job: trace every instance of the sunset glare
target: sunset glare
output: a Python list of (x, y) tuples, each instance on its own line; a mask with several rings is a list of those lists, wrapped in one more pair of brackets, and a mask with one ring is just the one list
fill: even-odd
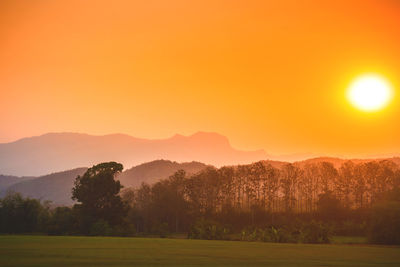
[(358, 78), (353, 82), (349, 88), (348, 93), (348, 98), (352, 105), (361, 110), (371, 112), (380, 110), (386, 107), (391, 99), (393, 94), (392, 89), (389, 83), (383, 78), (377, 75), (365, 75)]

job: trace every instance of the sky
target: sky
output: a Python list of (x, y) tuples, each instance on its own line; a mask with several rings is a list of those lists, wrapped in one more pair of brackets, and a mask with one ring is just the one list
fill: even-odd
[[(10, 142), (23, 137), (43, 134), (49, 132), (77, 132), (94, 134), (124, 133), (137, 137), (156, 139), (170, 137), (177, 133), (187, 135), (200, 131), (217, 132), (228, 137), (234, 147), (240, 149), (265, 149), (267, 153), (275, 155), (306, 153), (352, 157), (400, 153), (400, 109), (398, 93), (400, 84), (400, 1), (392, 0), (284, 1), (220, 1), (216, 0), (186, 1), (82, 1), (2, 0), (0, 4), (0, 142)], [(357, 110), (348, 103), (345, 94), (350, 83), (357, 77), (366, 73), (378, 73), (392, 83), (395, 94), (388, 107), (378, 112), (368, 113)]]

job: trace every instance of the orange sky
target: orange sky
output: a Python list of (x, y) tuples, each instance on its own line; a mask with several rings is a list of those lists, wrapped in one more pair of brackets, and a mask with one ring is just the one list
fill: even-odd
[(400, 2), (395, 0), (357, 1), (170, 1), (27, 1), (2, 0), (0, 6), (0, 142), (12, 141), (18, 138), (50, 132), (70, 131), (103, 134), (119, 132), (146, 138), (166, 138), (176, 133), (191, 134), (199, 130), (217, 132), (227, 136), (235, 148), (246, 149), (262, 148), (274, 155), (307, 152), (330, 155), (359, 156), (400, 152), (400, 107), (397, 94), (389, 107), (378, 113), (362, 113), (349, 106), (344, 95), (347, 86), (356, 76), (368, 72), (374, 72), (387, 77), (397, 92), (400, 84)]

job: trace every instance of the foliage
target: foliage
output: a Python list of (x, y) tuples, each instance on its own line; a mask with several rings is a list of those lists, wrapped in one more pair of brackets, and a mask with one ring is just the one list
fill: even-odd
[(278, 243), (330, 243), (330, 239), (331, 233), (328, 227), (323, 224), (312, 221), (307, 223), (302, 223), (301, 225), (287, 226), (276, 227), (274, 226), (270, 226), (262, 228), (253, 227), (249, 227), (243, 230), (242, 231), (242, 240), (249, 241), (275, 242)]
[(327, 221), (332, 221), (339, 220), (343, 218), (345, 214), (345, 210), (340, 201), (333, 193), (333, 192), (328, 190), (328, 191), (324, 193), (319, 195), (319, 199), (317, 203), (318, 213), (321, 219)]
[(371, 222), (371, 226), (369, 234), (369, 240), (371, 243), (382, 244), (400, 245), (400, 201), (385, 201), (375, 206), (373, 210)]
[(72, 234), (76, 231), (75, 229), (76, 223), (76, 219), (71, 208), (67, 207), (56, 207), (52, 213), (52, 214), (48, 228), (48, 233), (52, 235), (67, 235)]
[(305, 164), (288, 164), (277, 167), (262, 161), (252, 164), (217, 168), (209, 167), (197, 173), (188, 175), (183, 171), (179, 171), (169, 177), (151, 185), (143, 184), (138, 188), (129, 188), (122, 191), (120, 182), (115, 180), (115, 176), (122, 171), (122, 165), (115, 162), (103, 163), (92, 167), (83, 175), (77, 177), (72, 195), (79, 203), (70, 208), (61, 206), (52, 210), (38, 200), (24, 199), (18, 195), (5, 197), (1, 202), (0, 216), (1, 231), (5, 233), (34, 232), (38, 231), (55, 235), (70, 235), (79, 234), (128, 236), (149, 234), (164, 237), (176, 233), (187, 233), (189, 238), (204, 239), (229, 239), (253, 241), (292, 243), (324, 243), (329, 242), (331, 234), (350, 235), (366, 235), (367, 229), (371, 229), (370, 240), (377, 243), (395, 243), (397, 224), (395, 204), (372, 207), (383, 201), (390, 203), (400, 200), (400, 169), (388, 161), (361, 163), (346, 162), (339, 168), (328, 162), (309, 162)]
[(38, 232), (43, 231), (49, 217), (48, 212), (48, 207), (41, 204), (39, 200), (27, 198), (23, 198), (20, 193), (9, 193), (2, 199), (0, 199), (0, 232), (7, 233), (27, 233)]
[(119, 181), (114, 180), (114, 176), (118, 173), (122, 171), (123, 167), (121, 164), (114, 162), (109, 162), (96, 165), (88, 169), (83, 176), (78, 176), (74, 183), (74, 187), (72, 190), (72, 199), (76, 200), (82, 204), (75, 204), (77, 210), (80, 214), (80, 223), (82, 232), (87, 232), (92, 224), (100, 220), (106, 221), (109, 225), (117, 225), (123, 222), (123, 218), (126, 214), (127, 210), (126, 206), (119, 195), (122, 186)]
[(192, 226), (188, 234), (188, 238), (195, 239), (219, 240), (224, 240), (228, 239), (228, 235), (230, 231), (228, 227), (225, 227), (216, 222), (202, 219), (200, 219)]
[(90, 232), (89, 234), (93, 236), (107, 236), (112, 234), (112, 229), (108, 223), (107, 221), (100, 219), (91, 225)]
[(301, 230), (301, 242), (304, 243), (330, 243), (331, 232), (329, 228), (326, 225), (312, 221), (309, 223), (304, 224)]
[(350, 220), (349, 218), (344, 219), (346, 220), (332, 224), (333, 231), (335, 235), (348, 236), (355, 236), (353, 235), (360, 236), (366, 236), (367, 232), (368, 225), (366, 221), (359, 222), (354, 220)]

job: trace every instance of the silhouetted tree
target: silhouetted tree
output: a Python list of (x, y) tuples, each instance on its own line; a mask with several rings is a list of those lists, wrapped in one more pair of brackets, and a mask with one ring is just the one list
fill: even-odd
[(74, 209), (77, 210), (80, 215), (81, 223), (84, 232), (90, 231), (90, 226), (97, 221), (101, 220), (107, 222), (110, 226), (122, 223), (123, 218), (126, 214), (127, 210), (126, 204), (121, 199), (119, 193), (122, 187), (119, 181), (114, 180), (114, 176), (118, 173), (122, 171), (123, 167), (121, 164), (114, 162), (109, 162), (107, 163), (102, 163), (89, 168), (83, 175), (76, 178), (72, 192), (72, 199), (82, 203), (74, 205)]
[(301, 170), (296, 166), (292, 164), (287, 164), (282, 167), (280, 182), (281, 180), (281, 186), (284, 200), (285, 212), (289, 212), (293, 211), (296, 199), (295, 197), (296, 193), (297, 184), (299, 180), (301, 174)]
[(332, 186), (338, 175), (338, 173), (336, 169), (333, 165), (332, 163), (326, 162), (321, 162), (319, 164), (320, 184), (323, 195), (325, 193), (332, 192)]
[(316, 165), (314, 164), (308, 164), (304, 166), (304, 171), (303, 176), (300, 182), (299, 183), (299, 189), (305, 200), (305, 211), (309, 213), (313, 211), (314, 205), (314, 196), (316, 192), (318, 186), (316, 182), (317, 176), (316, 174), (318, 170)]
[[(265, 192), (268, 210), (270, 212), (274, 211), (273, 210), (273, 204), (277, 197), (277, 193), (279, 188), (279, 170), (275, 168), (270, 164), (265, 165), (265, 174), (261, 177), (263, 177), (263, 192)], [(264, 199), (265, 201), (265, 196)]]
[(354, 173), (355, 169), (355, 165), (354, 163), (350, 161), (345, 161), (347, 162), (343, 163), (339, 170), (339, 174), (336, 181), (335, 186), (335, 190), (337, 194), (343, 203), (344, 207), (349, 208), (351, 208), (352, 204), (352, 190), (353, 180), (355, 179), (355, 175)]

